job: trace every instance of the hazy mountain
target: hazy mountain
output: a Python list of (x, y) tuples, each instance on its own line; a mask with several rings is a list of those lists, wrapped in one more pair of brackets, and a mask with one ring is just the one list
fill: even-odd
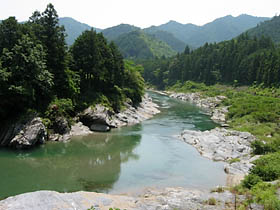
[(153, 36), (145, 33), (140, 30), (136, 30), (138, 31), (133, 31), (129, 33), (123, 34), (113, 41), (117, 44), (117, 45), (125, 58), (130, 58), (135, 59), (133, 58), (144, 59), (166, 56), (167, 57), (175, 55), (176, 53), (175, 51), (171, 49), (171, 47), (164, 42), (160, 41)]
[[(177, 38), (191, 46), (198, 47), (202, 45), (207, 42), (218, 42), (231, 39), (251, 28), (256, 26), (260, 22), (270, 19), (265, 17), (256, 17), (248, 15), (241, 15), (237, 17), (234, 17), (230, 15), (215, 20), (209, 23), (202, 26), (199, 26), (191, 24), (183, 24), (173, 21), (171, 21), (165, 24), (158, 26), (151, 27), (153, 31), (157, 30), (161, 30), (166, 31), (173, 34)], [(150, 28), (146, 29), (150, 31)]]
[(137, 27), (127, 24), (121, 24), (119, 25), (105, 29), (102, 32), (105, 37), (109, 40), (111, 41), (116, 39), (121, 35), (134, 31), (141, 30), (139, 27)]
[(144, 32), (153, 36), (157, 39), (158, 39), (164, 42), (170, 46), (174, 51), (179, 52), (183, 52), (186, 46), (186, 44), (182, 41), (178, 39), (171, 33), (165, 31), (157, 30), (153, 30), (151, 27), (150, 29), (144, 30)]
[(98, 32), (102, 31), (100, 30), (102, 29), (94, 28), (86, 24), (82, 23), (79, 22), (72, 18), (68, 17), (62, 17), (64, 18), (59, 18), (59, 23), (60, 25), (64, 25), (67, 35), (66, 40), (66, 42), (68, 45), (72, 45), (77, 37), (81, 34), (82, 34), (82, 32), (86, 30), (90, 30), (92, 28)]
[(254, 28), (248, 30), (248, 34), (251, 36), (262, 37), (260, 36), (270, 37), (274, 42), (279, 43), (280, 41), (280, 16), (276, 16), (269, 20), (265, 21), (259, 24)]

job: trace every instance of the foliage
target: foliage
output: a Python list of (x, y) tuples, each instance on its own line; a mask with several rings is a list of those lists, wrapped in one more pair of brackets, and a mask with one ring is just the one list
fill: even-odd
[(278, 79), (280, 63), (279, 60), (280, 55), (280, 51), (269, 38), (250, 38), (247, 34), (243, 34), (235, 39), (219, 43), (209, 44), (207, 43), (203, 46), (190, 52), (186, 51), (171, 58), (165, 58), (146, 61), (142, 62), (145, 70), (143, 75), (145, 80), (153, 85), (155, 85), (159, 88), (164, 88), (174, 86), (178, 81), (182, 84), (189, 80), (204, 83), (207, 85), (220, 84), (231, 84), (236, 86), (245, 85), (262, 84), (267, 87), (280, 85)]
[(210, 205), (216, 205), (217, 203), (216, 199), (213, 197), (212, 197), (208, 199), (207, 204)]
[(258, 159), (254, 161), (254, 165), (250, 172), (250, 174), (253, 174), (258, 176), (264, 181), (272, 181), (277, 180), (280, 176), (280, 152), (275, 152), (277, 153), (266, 154), (268, 155), (263, 156)]
[(122, 54), (125, 58), (134, 59), (146, 59), (160, 57), (165, 56), (169, 57), (175, 55), (175, 51), (174, 51), (164, 42), (158, 40), (148, 34), (146, 34), (140, 31), (132, 31), (132, 32), (119, 36), (115, 41), (116, 45), (120, 48)]
[(255, 36), (258, 37), (263, 37), (261, 36), (269, 37), (275, 42), (279, 43), (280, 41), (280, 29), (279, 31), (280, 23), (280, 16), (275, 16), (270, 20), (268, 20), (263, 22), (259, 24), (255, 27), (249, 30), (248, 29), (248, 34), (253, 37)]
[(144, 80), (140, 74), (143, 70), (142, 66), (138, 65), (136, 65), (131, 61), (127, 61), (126, 59), (125, 63), (124, 86), (124, 92), (127, 97), (131, 99), (134, 105), (136, 105), (140, 103), (144, 94)]
[(253, 186), (262, 181), (262, 179), (258, 176), (254, 174), (249, 174), (249, 175), (245, 177), (245, 178), (242, 182), (243, 187), (245, 187), (249, 189), (251, 189)]
[(273, 185), (262, 182), (260, 182), (254, 186), (251, 191), (251, 192), (254, 197), (253, 201), (254, 201), (263, 205), (265, 210), (279, 210), (280, 208), (280, 201), (277, 197), (276, 193), (278, 185)]
[(44, 12), (35, 11), (30, 18), (28, 22), (19, 24), (13, 16), (0, 22), (0, 117), (1, 123), (5, 123), (8, 118), (19, 117), (15, 115), (21, 115), (29, 109), (35, 110), (42, 117), (47, 125), (51, 126), (56, 118), (62, 116), (67, 118), (69, 124), (70, 119), (76, 112), (80, 111), (88, 106), (98, 103), (106, 104), (109, 108), (117, 111), (121, 110), (127, 100), (132, 101), (135, 105), (141, 102), (144, 91), (144, 81), (140, 74), (141, 68), (137, 65), (130, 63), (125, 66), (123, 58), (115, 43), (108, 43), (102, 34), (98, 34), (92, 30), (86, 31), (78, 37), (69, 51), (65, 41), (65, 35), (64, 27), (59, 25), (59, 20), (58, 15), (52, 4), (48, 4)]

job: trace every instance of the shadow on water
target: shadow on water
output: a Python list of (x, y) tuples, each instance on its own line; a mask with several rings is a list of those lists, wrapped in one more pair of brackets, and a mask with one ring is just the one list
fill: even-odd
[(111, 189), (114, 183), (118, 180), (121, 169), (121, 163), (130, 160), (140, 158), (135, 154), (133, 154), (133, 150), (139, 143), (141, 139), (141, 135), (137, 134), (133, 134), (126, 137), (116, 134), (114, 133), (89, 135), (89, 136), (73, 138), (70, 142), (64, 143), (50, 142), (38, 148), (31, 151), (12, 151), (4, 149), (0, 149), (0, 164), (1, 168), (0, 181), (0, 198), (31, 191), (42, 190), (55, 190), (61, 192), (66, 192), (83, 190), (87, 191), (106, 192)]

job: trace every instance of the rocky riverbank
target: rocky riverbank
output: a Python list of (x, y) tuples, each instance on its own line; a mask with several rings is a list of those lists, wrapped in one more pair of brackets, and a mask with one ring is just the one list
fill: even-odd
[(73, 125), (71, 127), (65, 118), (61, 117), (55, 120), (55, 124), (54, 133), (47, 135), (47, 130), (43, 123), (43, 120), (34, 113), (14, 123), (10, 123), (0, 128), (0, 146), (5, 147), (10, 147), (20, 149), (27, 149), (39, 144), (44, 144), (47, 140), (56, 141), (68, 141), (72, 136), (83, 135), (87, 135), (97, 131), (102, 132), (108, 131), (112, 128), (118, 128), (123, 126), (136, 124), (150, 118), (154, 115), (160, 112), (157, 105), (153, 103), (151, 98), (146, 94), (143, 98), (142, 102), (137, 107), (133, 107), (132, 104), (126, 103), (125, 108), (122, 112), (116, 113), (112, 111), (100, 104), (99, 104), (94, 107), (90, 107), (77, 115), (74, 119), (77, 122)]
[[(252, 162), (260, 156), (251, 157), (252, 150), (250, 145), (255, 140), (254, 136), (247, 132), (242, 132), (221, 128), (216, 128), (209, 131), (200, 132), (202, 131), (184, 130), (179, 136), (179, 138), (196, 148), (202, 156), (206, 157), (215, 161), (225, 161), (224, 171), (228, 174), (227, 185), (233, 185), (238, 184), (249, 172), (250, 168), (253, 166)], [(221, 106), (222, 101), (226, 99), (226, 96), (204, 97), (199, 93), (172, 93), (169, 97), (175, 98), (192, 103), (204, 109), (207, 114), (211, 115), (211, 119), (216, 122), (221, 124), (222, 127), (228, 127), (226, 120), (226, 116), (229, 107)]]
[[(172, 210), (176, 209), (181, 210), (193, 210), (197, 209), (202, 210), (212, 210), (235, 209), (235, 204), (245, 199), (245, 196), (234, 194), (228, 191), (224, 191), (222, 188), (218, 188), (212, 191), (204, 191), (180, 188), (167, 188), (163, 190), (146, 190), (146, 192), (138, 196), (116, 195), (110, 195), (101, 193), (87, 192), (61, 193), (50, 191), (40, 191), (22, 194), (0, 201), (0, 210), (49, 210), (53, 209), (60, 210), (86, 210), (92, 207), (96, 210), (109, 210), (109, 208), (115, 208), (131, 210)], [(260, 209), (258, 205), (254, 204), (251, 204), (250, 209)]]
[(228, 126), (226, 122), (226, 114), (228, 111), (228, 107), (222, 106), (220, 107), (221, 102), (227, 98), (224, 96), (208, 97), (204, 97), (199, 93), (170, 93), (170, 98), (174, 98), (192, 103), (201, 108), (205, 111), (206, 114), (210, 115), (212, 120), (218, 123), (222, 125), (220, 126), (226, 127)]

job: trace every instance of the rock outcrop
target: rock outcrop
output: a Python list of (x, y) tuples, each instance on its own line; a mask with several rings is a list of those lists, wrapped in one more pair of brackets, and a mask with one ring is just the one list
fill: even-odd
[(125, 104), (126, 107), (124, 111), (117, 113), (111, 111), (107, 108), (99, 104), (94, 107), (90, 107), (85, 110), (79, 114), (79, 118), (82, 123), (87, 126), (93, 131), (101, 131), (105, 132), (110, 130), (112, 128), (118, 128), (123, 126), (136, 124), (141, 122), (144, 120), (151, 118), (155, 114), (159, 113), (158, 106), (154, 103), (152, 101), (147, 95), (145, 95), (142, 102), (136, 107), (134, 107), (128, 103)]
[(222, 128), (216, 128), (209, 131), (200, 131), (186, 130), (181, 133), (181, 138), (187, 143), (192, 145), (199, 151), (202, 156), (206, 157), (215, 161), (227, 161), (231, 159), (239, 158), (241, 159), (248, 156), (252, 151), (250, 146), (251, 142), (255, 140), (255, 137), (250, 134), (251, 133), (245, 132), (233, 131)]
[[(180, 138), (187, 143), (192, 145), (199, 151), (201, 155), (215, 161), (225, 161), (224, 171), (228, 174), (227, 183), (230, 187), (237, 184), (249, 173), (250, 168), (253, 166), (252, 162), (260, 156), (251, 157), (251, 144), (255, 139), (255, 137), (249, 133), (245, 132), (234, 131), (222, 128), (216, 128), (212, 130), (203, 132), (199, 131), (186, 130), (181, 133)], [(227, 98), (224, 96), (208, 97), (204, 97), (199, 93), (172, 93), (169, 97), (175, 98), (192, 103), (205, 110), (206, 113), (210, 115), (212, 120), (218, 123), (223, 127), (228, 127), (225, 115), (228, 113), (228, 107), (220, 106), (221, 102)]]
[(259, 157), (258, 156), (252, 157), (250, 155), (252, 151), (250, 144), (255, 140), (254, 136), (247, 132), (234, 131), (222, 128), (216, 128), (209, 131), (197, 131), (187, 130), (183, 131), (179, 137), (184, 141), (189, 144), (194, 146), (199, 152), (202, 156), (206, 157), (215, 161), (222, 161), (226, 162), (224, 167), (226, 173), (232, 175), (236, 175), (242, 178), (244, 175), (248, 174), (251, 167), (253, 166), (252, 161)]
[(199, 93), (173, 93), (169, 96), (172, 98), (175, 98), (192, 103), (201, 108), (206, 112), (204, 113), (211, 115), (211, 119), (216, 122), (221, 124), (223, 126), (227, 127), (226, 120), (226, 114), (228, 111), (228, 107), (219, 107), (219, 105), (222, 101), (226, 99), (226, 97), (224, 96), (208, 97), (204, 97)]
[[(88, 192), (62, 193), (51, 191), (40, 191), (22, 194), (0, 201), (0, 210), (50, 210), (54, 209), (59, 210), (84, 210), (89, 209), (92, 207), (96, 210), (107, 210), (110, 208), (115, 208), (131, 210), (172, 210), (176, 209), (181, 210), (192, 210), (196, 209), (203, 210), (212, 210), (235, 209), (235, 202), (244, 200), (246, 198), (242, 195), (232, 194), (231, 192), (222, 190), (220, 193), (215, 192), (178, 188), (168, 188), (163, 190), (147, 190), (144, 194), (137, 196), (113, 195), (104, 194), (100, 193)], [(257, 208), (249, 208), (253, 210)]]
[(7, 146), (19, 149), (27, 149), (32, 147), (35, 145), (39, 144), (43, 144), (47, 139), (47, 134), (46, 129), (43, 123), (42, 122), (41, 118), (40, 118), (36, 116), (32, 115), (31, 116), (27, 116), (24, 120), (19, 120), (18, 122), (7, 125), (5, 129), (4, 127), (1, 132), (0, 141), (0, 146)]

